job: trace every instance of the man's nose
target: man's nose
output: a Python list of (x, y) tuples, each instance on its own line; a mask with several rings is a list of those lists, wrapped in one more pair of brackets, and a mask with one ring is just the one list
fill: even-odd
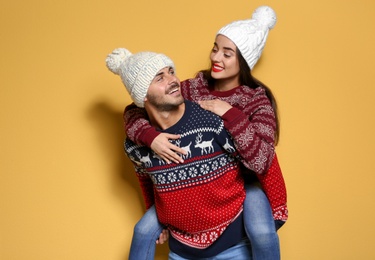
[(175, 74), (169, 74), (167, 77), (168, 84), (172, 84), (172, 83), (176, 82), (177, 78)]

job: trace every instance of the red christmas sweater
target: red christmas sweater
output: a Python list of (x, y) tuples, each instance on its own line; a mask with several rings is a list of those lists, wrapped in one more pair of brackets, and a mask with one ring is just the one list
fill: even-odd
[(183, 147), (188, 151), (183, 164), (167, 164), (148, 147), (143, 145), (137, 145), (128, 138), (125, 143), (125, 151), (133, 163), (141, 186), (147, 208), (155, 204), (159, 221), (168, 227), (173, 237), (180, 242), (191, 247), (201, 249), (206, 248), (216, 241), (233, 221), (241, 214), (245, 197), (244, 181), (240, 172), (240, 160), (243, 164), (244, 159), (239, 156), (235, 149), (231, 137), (225, 128), (221, 118), (208, 111), (204, 110), (196, 103), (185, 101), (185, 115), (175, 124), (163, 132), (181, 135), (181, 139), (170, 141), (175, 145)]
[[(222, 117), (225, 127), (232, 136), (236, 148), (240, 155), (248, 160), (246, 167), (255, 173), (270, 202), (274, 219), (277, 220), (286, 221), (288, 217), (287, 198), (286, 188), (281, 169), (278, 162), (274, 147), (274, 136), (276, 124), (273, 108), (263, 88), (252, 89), (246, 86), (239, 86), (231, 90), (223, 92), (211, 90), (200, 72), (196, 78), (189, 79), (181, 82), (181, 88), (184, 98), (195, 102), (202, 100), (220, 99), (227, 102), (234, 107), (226, 112)], [(150, 146), (155, 137), (160, 133), (155, 128), (151, 127), (148, 121), (144, 110), (131, 105), (126, 108), (124, 113), (125, 129), (128, 137), (132, 140), (137, 140), (139, 144)]]

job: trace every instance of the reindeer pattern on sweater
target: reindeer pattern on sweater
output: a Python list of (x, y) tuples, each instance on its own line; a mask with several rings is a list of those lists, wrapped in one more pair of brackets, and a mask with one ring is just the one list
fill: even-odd
[(242, 159), (237, 154), (231, 137), (226, 130), (222, 119), (210, 112), (202, 109), (196, 103), (185, 101), (185, 113), (178, 123), (164, 131), (182, 136), (179, 140), (172, 140), (173, 143), (184, 149), (187, 153), (182, 164), (167, 164), (148, 147), (139, 145), (127, 139), (125, 143), (125, 150), (134, 165), (143, 193), (147, 208), (155, 203), (159, 221), (168, 227), (172, 236), (182, 243), (197, 248), (205, 248), (210, 245), (223, 233), (226, 228), (242, 211), (242, 207), (245, 196), (243, 179), (239, 172), (239, 163)]

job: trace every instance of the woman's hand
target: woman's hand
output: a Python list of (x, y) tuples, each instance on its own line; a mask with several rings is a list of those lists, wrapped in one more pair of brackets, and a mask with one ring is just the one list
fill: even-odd
[(163, 229), (163, 230), (158, 239), (157, 241), (156, 239), (156, 244), (164, 244), (164, 242), (168, 241), (169, 237), (169, 231), (167, 229)]
[(166, 163), (170, 163), (171, 161), (177, 163), (182, 163), (185, 161), (181, 158), (180, 154), (186, 155), (186, 151), (168, 141), (171, 139), (175, 140), (180, 138), (180, 136), (178, 135), (171, 134), (165, 133), (161, 133), (155, 138), (151, 144), (151, 149), (163, 159)]
[(218, 99), (214, 99), (212, 100), (206, 100), (198, 101), (198, 104), (204, 109), (212, 112), (221, 117), (223, 115), (230, 109), (233, 107), (228, 103), (224, 101)]

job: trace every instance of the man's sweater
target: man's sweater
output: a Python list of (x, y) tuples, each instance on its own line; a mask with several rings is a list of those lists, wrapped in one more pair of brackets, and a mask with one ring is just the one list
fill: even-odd
[(191, 247), (203, 249), (211, 245), (241, 213), (245, 195), (243, 178), (239, 173), (239, 160), (230, 136), (224, 127), (223, 119), (208, 111), (204, 110), (198, 105), (189, 101), (185, 101), (185, 112), (182, 118), (173, 126), (163, 131), (168, 133), (179, 134), (181, 138), (172, 142), (187, 151), (184, 164), (165, 164), (149, 147), (137, 145), (128, 138), (125, 143), (125, 150), (134, 165), (143, 193), (147, 208), (155, 204), (159, 221), (168, 227), (173, 237), (180, 242)]
[[(184, 98), (196, 102), (200, 100), (209, 100), (218, 98), (227, 102), (234, 107), (222, 116), (225, 126), (233, 138), (235, 146), (240, 155), (246, 159), (245, 165), (248, 172), (256, 174), (270, 202), (274, 219), (277, 220), (286, 221), (288, 217), (287, 198), (286, 187), (282, 173), (274, 148), (274, 136), (276, 125), (274, 113), (272, 106), (265, 93), (264, 89), (260, 87), (253, 89), (246, 86), (239, 86), (229, 91), (221, 92), (210, 89), (207, 82), (203, 77), (202, 73), (199, 73), (196, 78), (186, 80), (181, 83), (181, 87)], [(125, 128), (129, 138), (143, 144), (150, 146), (155, 137), (159, 134), (155, 129), (151, 127), (143, 110), (128, 106), (124, 113), (125, 124)]]

